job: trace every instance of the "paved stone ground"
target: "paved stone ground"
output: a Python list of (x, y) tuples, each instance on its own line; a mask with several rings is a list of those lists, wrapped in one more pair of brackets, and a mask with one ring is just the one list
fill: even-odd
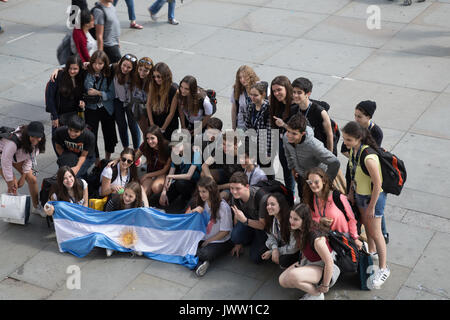
[[(168, 63), (177, 82), (187, 73), (196, 76), (201, 86), (217, 89), (219, 96), (218, 116), (230, 127), (229, 97), (237, 68), (243, 64), (252, 65), (260, 77), (268, 81), (282, 73), (292, 79), (303, 75), (314, 82), (313, 98), (327, 100), (332, 106), (330, 114), (341, 126), (353, 118), (353, 108), (360, 100), (373, 99), (379, 105), (374, 119), (383, 129), (385, 136), (383, 144), (404, 159), (408, 169), (408, 180), (401, 197), (389, 196), (386, 214), (391, 241), (388, 246), (388, 262), (393, 272), (381, 291), (359, 291), (356, 277), (345, 277), (326, 295), (326, 299), (448, 299), (450, 295), (449, 264), (450, 239), (449, 182), (450, 131), (449, 127), (450, 79), (450, 0), (428, 1), (403, 8), (401, 1), (365, 0), (185, 0), (184, 4), (177, 3), (176, 16), (182, 23), (177, 27), (165, 23), (167, 7), (162, 8), (160, 22), (151, 22), (146, 9), (151, 1), (136, 0), (137, 21), (146, 27), (142, 31), (128, 29), (128, 18), (124, 0), (117, 5), (122, 24), (122, 53), (130, 52)], [(43, 219), (33, 215), (30, 225), (20, 226), (0, 222), (0, 299), (298, 299), (300, 291), (281, 289), (277, 280), (280, 270), (272, 264), (256, 266), (249, 262), (248, 254), (238, 259), (227, 256), (214, 263), (204, 278), (198, 279), (187, 268), (124, 254), (116, 254), (106, 260), (104, 250), (98, 249), (82, 260), (58, 251), (53, 230), (48, 229)], [(49, 115), (44, 111), (44, 87), (50, 73), (56, 65), (55, 49), (65, 33), (65, 11), (69, 1), (53, 0), (11, 0), (0, 4), (0, 22), (6, 31), (0, 38), (0, 124), (12, 126), (35, 120), (45, 121), (46, 133), (50, 135)], [(39, 181), (56, 172), (55, 158), (49, 143), (47, 152), (39, 158)], [(66, 289), (67, 267), (76, 264), (82, 271), (81, 291)], [(367, 7), (374, 4), (381, 8), (381, 29), (371, 31), (366, 28)], [(0, 189), (3, 193), (7, 188), (2, 180)]]

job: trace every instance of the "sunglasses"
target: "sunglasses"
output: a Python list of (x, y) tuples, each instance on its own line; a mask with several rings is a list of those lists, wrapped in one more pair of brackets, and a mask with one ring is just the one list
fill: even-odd
[(127, 162), (128, 164), (132, 164), (133, 162), (133, 160), (127, 159), (123, 157), (121, 159), (122, 162)]
[(147, 60), (143, 60), (143, 59), (139, 61), (139, 64), (145, 64), (149, 65), (153, 67), (153, 62)]
[(134, 63), (135, 62), (137, 61), (137, 58), (128, 54), (127, 54), (123, 57), (128, 60), (129, 60)]
[(314, 185), (312, 184), (319, 185), (320, 181), (321, 180), (317, 180), (311, 181), (313, 180), (308, 180), (306, 181), (308, 185)]
[(160, 75), (153, 75), (153, 78), (156, 79), (162, 79), (162, 76)]

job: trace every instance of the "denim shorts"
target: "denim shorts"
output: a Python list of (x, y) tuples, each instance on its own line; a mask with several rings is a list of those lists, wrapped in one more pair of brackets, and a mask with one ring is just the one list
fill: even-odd
[[(375, 206), (375, 217), (381, 217), (384, 215), (384, 211), (386, 200), (386, 193), (382, 191), (379, 195), (377, 202)], [(355, 194), (355, 200), (357, 207), (359, 207), (365, 209), (367, 208), (371, 198), (371, 195), (365, 195)]]

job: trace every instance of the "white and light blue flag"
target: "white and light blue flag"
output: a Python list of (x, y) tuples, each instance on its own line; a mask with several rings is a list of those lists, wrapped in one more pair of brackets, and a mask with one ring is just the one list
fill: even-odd
[(99, 211), (76, 204), (61, 201), (49, 202), (54, 205), (55, 209), (53, 217), (58, 245), (61, 252), (68, 252), (80, 258), (85, 256), (95, 247), (99, 247), (124, 252), (140, 251), (148, 258), (170, 263), (180, 264), (192, 269), (198, 264), (196, 253), (199, 241), (205, 236), (209, 215), (196, 213), (188, 214), (167, 214), (151, 208), (139, 208), (108, 212)]

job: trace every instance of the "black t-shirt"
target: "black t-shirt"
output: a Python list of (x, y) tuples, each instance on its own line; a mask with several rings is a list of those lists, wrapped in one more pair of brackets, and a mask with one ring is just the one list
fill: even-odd
[(323, 118), (321, 113), (325, 110), (323, 107), (313, 102), (312, 102), (308, 108), (304, 111), (298, 108), (298, 112), (304, 115), (307, 119), (307, 123), (314, 131), (314, 137), (323, 142), (326, 147), (327, 137), (323, 125)]
[[(161, 127), (165, 124), (166, 119), (170, 113), (170, 109), (172, 101), (177, 91), (178, 87), (177, 83), (172, 83), (172, 84), (169, 90), (168, 96), (168, 100), (167, 111), (162, 113), (158, 114), (154, 112), (152, 113), (154, 124), (160, 127)], [(165, 138), (170, 141), (172, 132), (178, 128), (178, 113), (176, 110), (175, 113), (172, 119), (172, 120), (166, 129), (164, 133)]]
[[(380, 127), (374, 123), (372, 122), (371, 122), (368, 129), (372, 137), (380, 148), (381, 146), (381, 145), (383, 138), (383, 133)], [(341, 153), (348, 152), (350, 151), (345, 145), (343, 142), (341, 148)]]
[[(222, 183), (228, 183), (232, 175), (236, 172), (244, 172), (244, 170), (240, 163), (238, 157), (233, 155), (232, 160), (232, 164), (227, 162), (227, 154), (224, 152), (222, 152), (223, 157), (222, 158), (222, 163), (216, 163), (218, 162), (217, 158), (215, 163), (209, 167), (211, 168), (209, 169), (222, 169), (224, 173), (223, 179)], [(217, 150), (213, 150), (212, 155), (214, 158), (215, 156), (215, 151)]]
[(241, 200), (232, 198), (231, 202), (231, 206), (236, 205), (237, 208), (242, 211), (247, 218), (254, 220), (258, 220), (265, 217), (264, 204), (268, 197), (262, 197), (259, 204), (256, 204), (256, 194), (260, 187), (250, 186), (250, 195), (249, 200), (245, 203)]
[[(57, 111), (59, 115), (76, 112), (80, 110), (79, 105), (81, 99), (82, 101), (84, 88), (83, 85), (83, 81), (78, 82), (79, 85), (74, 88), (71, 88), (70, 93), (64, 95), (64, 90), (62, 90), (62, 83), (64, 76), (64, 71), (59, 71), (56, 81), (57, 87), (58, 88), (57, 93), (56, 101), (57, 107)], [(82, 80), (85, 76), (85, 72), (80, 70), (80, 76)]]
[(80, 156), (82, 151), (88, 150), (88, 156), (92, 156), (94, 152), (95, 142), (95, 138), (93, 133), (87, 129), (84, 129), (80, 136), (75, 139), (71, 139), (68, 133), (68, 126), (64, 126), (57, 129), (55, 133), (53, 138), (55, 142), (61, 146), (65, 151), (70, 151)]

